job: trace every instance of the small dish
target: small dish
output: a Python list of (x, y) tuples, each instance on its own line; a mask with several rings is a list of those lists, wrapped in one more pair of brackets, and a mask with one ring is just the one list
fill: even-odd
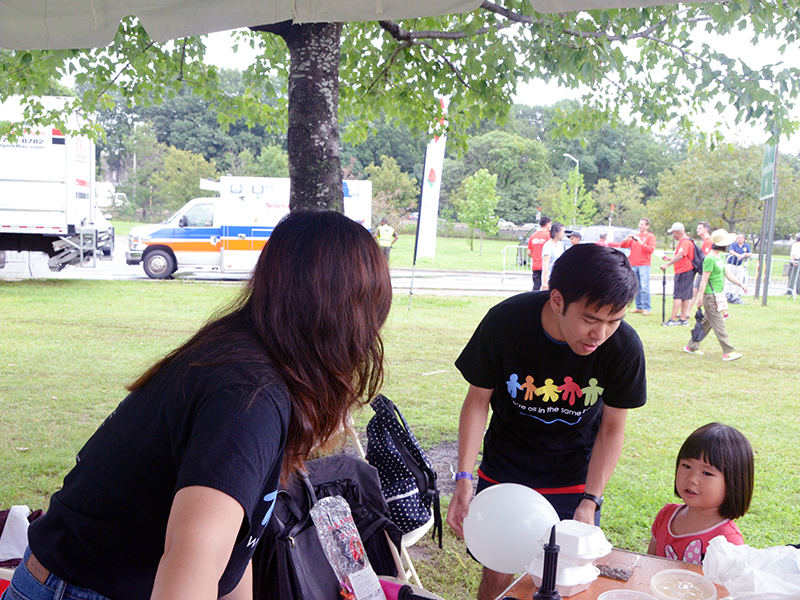
[(651, 579), (650, 585), (652, 594), (658, 600), (717, 600), (717, 589), (711, 580), (702, 575), (691, 571), (680, 569), (670, 569), (655, 574)]
[(656, 600), (656, 598), (649, 594), (642, 592), (630, 590), (612, 590), (601, 593), (597, 598), (597, 600)]

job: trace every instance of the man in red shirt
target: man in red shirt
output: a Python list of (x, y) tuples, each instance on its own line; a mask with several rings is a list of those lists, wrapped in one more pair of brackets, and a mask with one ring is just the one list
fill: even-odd
[(697, 226), (697, 234), (702, 241), (701, 247), (703, 254), (707, 256), (711, 250), (712, 244), (712, 239), (710, 233), (710, 224), (707, 222), (699, 222)]
[(665, 255), (664, 259), (669, 261), (660, 268), (664, 271), (668, 267), (674, 265), (674, 274), (673, 307), (670, 319), (662, 324), (666, 326), (672, 326), (681, 325), (688, 326), (689, 310), (693, 295), (693, 287), (694, 273), (692, 263), (694, 256), (694, 243), (686, 234), (684, 225), (676, 221), (668, 231), (678, 243), (674, 256), (668, 260)]
[(651, 258), (656, 246), (656, 240), (655, 235), (648, 231), (650, 224), (649, 219), (643, 217), (638, 224), (639, 234), (629, 234), (619, 245), (623, 248), (630, 248), (629, 261), (638, 283), (638, 292), (636, 298), (636, 308), (629, 312), (640, 313), (648, 317), (651, 313), (650, 277), (651, 263)]
[(533, 291), (541, 290), (543, 264), (542, 263), (542, 247), (544, 243), (550, 240), (550, 235), (551, 219), (547, 217), (541, 217), (539, 223), (540, 229), (531, 235), (528, 241), (527, 251), (530, 258), (533, 282)]
[[(710, 233), (710, 223), (706, 222), (699, 222), (696, 230), (698, 235), (702, 241), (701, 248), (704, 256), (708, 255), (712, 248), (712, 239)], [(702, 273), (697, 273), (694, 280), (692, 304), (696, 301), (697, 295), (699, 290), (700, 282), (702, 278)]]

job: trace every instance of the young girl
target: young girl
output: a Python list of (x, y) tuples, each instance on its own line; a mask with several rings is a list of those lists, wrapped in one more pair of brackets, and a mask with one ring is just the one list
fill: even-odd
[(754, 485), (754, 461), (752, 448), (745, 436), (732, 427), (717, 423), (710, 423), (694, 431), (682, 445), (676, 461), (675, 494), (683, 500), (683, 504), (667, 504), (658, 514), (652, 527), (652, 536), (648, 550), (649, 554), (701, 565), (709, 540), (723, 534), (730, 543), (740, 545), (744, 543), (741, 533), (733, 520), (745, 514), (749, 507)]

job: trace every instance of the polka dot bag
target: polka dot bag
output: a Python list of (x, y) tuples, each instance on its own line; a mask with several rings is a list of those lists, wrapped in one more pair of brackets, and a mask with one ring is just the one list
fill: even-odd
[(375, 413), (367, 426), (367, 444), (366, 457), (369, 463), (377, 469), (383, 493), (390, 508), (390, 518), (404, 534), (408, 533), (428, 523), (433, 515), (433, 536), (438, 535), (439, 545), (441, 549), (442, 523), (436, 473), (400, 411), (387, 397), (380, 395), (370, 403)]

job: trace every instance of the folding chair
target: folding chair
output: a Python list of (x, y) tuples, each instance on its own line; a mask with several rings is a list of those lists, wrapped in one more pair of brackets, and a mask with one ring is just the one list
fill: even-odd
[[(430, 520), (424, 525), (410, 532), (403, 535), (401, 543), (401, 550), (399, 554), (393, 544), (389, 543), (397, 566), (398, 572), (398, 578), (407, 583), (412, 583), (419, 588), (424, 589), (408, 552), (407, 548), (418, 542), (431, 528), (434, 522), (433, 514), (431, 514)], [(367, 463), (366, 455), (357, 433), (353, 428), (352, 417), (348, 424), (349, 435), (352, 439), (361, 458)]]

